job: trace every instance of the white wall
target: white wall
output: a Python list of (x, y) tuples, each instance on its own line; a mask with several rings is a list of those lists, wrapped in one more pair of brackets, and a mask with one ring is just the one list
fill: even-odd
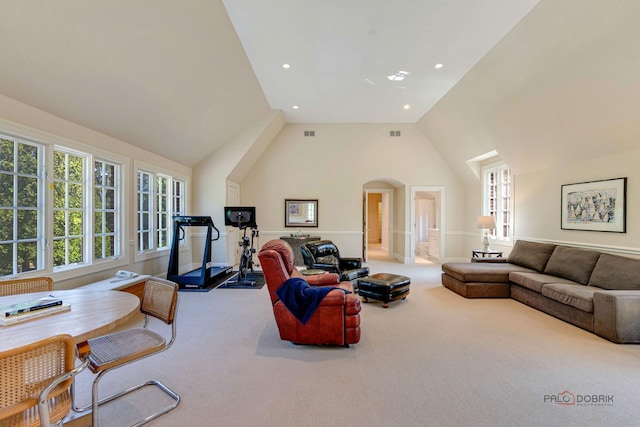
[[(403, 260), (409, 252), (408, 204), (406, 186), (415, 185), (445, 185), (447, 193), (446, 211), (448, 228), (444, 237), (451, 240), (450, 248), (460, 247), (462, 220), (460, 208), (463, 204), (464, 192), (460, 182), (417, 126), (412, 124), (287, 124), (242, 181), (241, 200), (243, 204), (256, 206), (262, 242), (299, 230), (284, 227), (284, 199), (289, 198), (304, 198), (319, 199), (319, 228), (302, 230), (333, 240), (345, 256), (359, 256), (362, 250), (363, 185), (371, 181), (398, 182), (399, 186), (394, 192), (394, 256)], [(400, 130), (402, 137), (389, 137), (389, 130)], [(304, 130), (315, 130), (315, 137), (303, 137)]]

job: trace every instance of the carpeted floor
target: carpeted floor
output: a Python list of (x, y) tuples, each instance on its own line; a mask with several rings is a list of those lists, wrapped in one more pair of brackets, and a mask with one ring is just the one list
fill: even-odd
[[(159, 378), (183, 396), (180, 407), (150, 424), (155, 427), (194, 426), (257, 427), (394, 426), (636, 426), (640, 417), (640, 345), (615, 345), (592, 334), (509, 299), (468, 300), (440, 286), (439, 265), (409, 265), (375, 260), (367, 263), (372, 272), (401, 273), (412, 278), (411, 292), (406, 301), (392, 302), (386, 310), (378, 303), (362, 304), (361, 342), (348, 348), (297, 346), (279, 339), (266, 287), (253, 293), (221, 288), (210, 293), (182, 293), (178, 316), (178, 337), (173, 347), (163, 353), (106, 375), (102, 382), (105, 392), (151, 378)], [(136, 400), (111, 404), (100, 413), (102, 427), (127, 425), (130, 419), (162, 401), (159, 393), (147, 391)], [(567, 392), (583, 399), (578, 405), (560, 405), (550, 400)], [(85, 372), (80, 375), (79, 390), (85, 399), (90, 391)], [(590, 403), (588, 396), (602, 396), (611, 402)]]

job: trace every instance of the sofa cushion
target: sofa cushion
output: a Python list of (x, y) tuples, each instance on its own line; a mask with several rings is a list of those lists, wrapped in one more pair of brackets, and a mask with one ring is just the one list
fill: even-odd
[(574, 281), (586, 285), (589, 281), (590, 276), (600, 256), (599, 252), (563, 246), (557, 246), (546, 265), (544, 272), (547, 274), (553, 275)]
[(556, 246), (557, 245), (519, 240), (515, 242), (515, 243), (511, 251), (508, 256), (508, 262), (517, 265), (535, 270), (539, 272), (543, 272), (548, 261)]
[(513, 272), (509, 274), (509, 280), (514, 283), (521, 286), (539, 293), (541, 293), (543, 284), (554, 283), (577, 284), (576, 282), (550, 275), (534, 272)]
[(598, 260), (592, 273), (588, 285), (611, 290), (629, 290), (640, 289), (640, 259), (635, 259), (607, 254), (602, 253)]
[(459, 263), (446, 263), (442, 265), (443, 272), (453, 277), (462, 282), (478, 282), (501, 283), (508, 283), (509, 279), (509, 273), (516, 271), (534, 271), (526, 268), (508, 263), (492, 264), (494, 263), (478, 263), (463, 262)]
[(593, 294), (599, 290), (598, 288), (585, 286), (580, 284), (551, 283), (543, 285), (542, 290), (542, 295), (586, 312), (593, 313)]

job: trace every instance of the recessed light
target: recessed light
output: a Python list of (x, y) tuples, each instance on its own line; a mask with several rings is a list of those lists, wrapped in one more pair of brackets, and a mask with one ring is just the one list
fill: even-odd
[(299, 107), (298, 105), (295, 105), (291, 107), (296, 110), (300, 108)]
[(290, 64), (286, 63), (285, 63), (281, 66), (285, 69), (289, 69), (290, 68)]
[(410, 105), (406, 104), (402, 107), (406, 110), (407, 110), (411, 108)]
[(441, 63), (439, 63), (434, 66), (436, 67), (434, 68), (439, 69), (443, 67), (443, 64)]
[(405, 79), (411, 73), (406, 71), (401, 70), (396, 73), (392, 75), (387, 76), (388, 80), (393, 81), (401, 81)]

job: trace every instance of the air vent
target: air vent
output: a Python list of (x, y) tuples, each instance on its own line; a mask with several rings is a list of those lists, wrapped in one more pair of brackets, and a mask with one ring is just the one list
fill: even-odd
[(401, 131), (397, 130), (394, 130), (390, 131), (390, 136), (393, 137), (400, 137), (401, 135)]
[(304, 132), (304, 136), (307, 137), (314, 137), (315, 135), (315, 131), (313, 130), (305, 130)]

